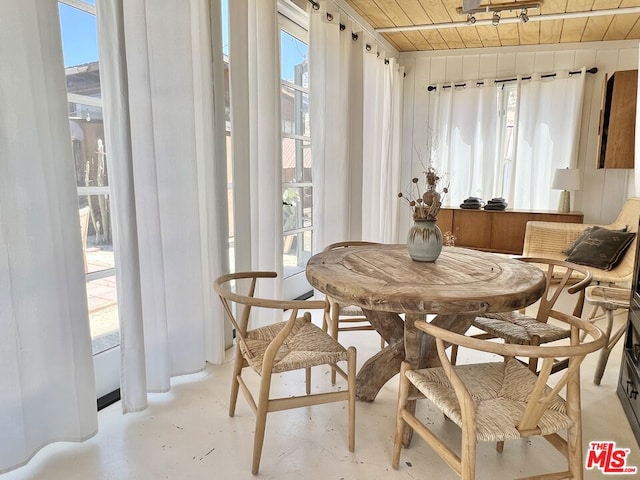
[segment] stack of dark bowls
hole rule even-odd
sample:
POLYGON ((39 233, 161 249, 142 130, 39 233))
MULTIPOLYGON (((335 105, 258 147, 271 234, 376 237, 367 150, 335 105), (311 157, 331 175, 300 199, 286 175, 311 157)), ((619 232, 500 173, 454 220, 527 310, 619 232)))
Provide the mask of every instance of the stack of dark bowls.
POLYGON ((461 205, 460 203, 460 208, 465 209, 481 209, 484 204, 484 203, 481 198, 475 197, 470 197, 466 199, 465 199, 461 205))
POLYGON ((504 198, 494 198, 490 200, 487 203, 484 207, 485 210, 494 210, 501 211, 506 209, 507 207, 507 203, 504 198))

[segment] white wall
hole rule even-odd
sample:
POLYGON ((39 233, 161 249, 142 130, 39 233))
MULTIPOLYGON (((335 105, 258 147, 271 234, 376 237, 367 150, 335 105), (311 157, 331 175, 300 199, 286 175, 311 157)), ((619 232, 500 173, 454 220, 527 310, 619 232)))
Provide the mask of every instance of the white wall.
MULTIPOLYGON (((565 45, 468 49, 456 51, 405 53, 400 55, 399 64, 406 66, 403 137, 403 177, 409 178, 420 170, 415 150, 426 144, 427 115, 431 94, 425 88, 429 85, 444 82, 507 78, 520 74, 549 73, 560 70, 598 67, 598 74, 587 74, 578 157, 578 164, 582 178, 582 190, 573 193, 573 209, 584 212, 586 223, 608 223, 614 220, 626 198, 635 196, 633 170, 621 169, 596 169, 597 136, 603 83, 605 76, 619 70, 638 69, 638 41, 618 41, 565 45)), ((407 212, 404 222, 409 223, 409 216, 407 212)))

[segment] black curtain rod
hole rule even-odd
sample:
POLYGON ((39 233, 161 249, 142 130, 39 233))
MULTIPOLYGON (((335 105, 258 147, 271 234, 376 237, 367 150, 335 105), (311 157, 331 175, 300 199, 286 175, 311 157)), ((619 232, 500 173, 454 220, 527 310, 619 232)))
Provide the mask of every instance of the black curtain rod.
MULTIPOLYGON (((511 82, 517 80, 517 78, 508 78, 506 79, 499 79, 493 80, 494 84, 511 82)), ((540 78, 552 78, 556 76, 556 73, 551 73, 547 74, 542 74, 540 78)), ((593 67, 585 71, 588 73, 594 74, 598 72, 598 67, 593 67)), ((436 90, 438 86, 431 85, 426 88, 430 92, 436 90)), ((456 83, 452 87, 466 87, 467 83, 456 83)), ((581 69, 576 71, 570 71, 568 75, 573 75, 582 73, 581 69)), ((521 77, 522 80, 529 80, 533 77, 531 75, 527 76, 521 77)), ((484 81, 476 82, 476 86, 484 85, 484 81)), ((451 88, 452 85, 443 85, 442 88, 451 88)))
MULTIPOLYGON (((319 10, 320 6, 319 2, 312 0, 308 0, 312 5, 313 10, 319 10)), ((352 40, 357 41, 359 37, 358 33, 351 32, 352 40)), ((328 21, 333 21, 333 15, 329 12, 327 12, 326 15, 328 21)), ((340 22, 339 27, 341 31, 344 31, 346 28, 345 24, 341 23, 340 22)), ((366 50, 371 52, 371 46, 368 44, 366 44, 366 50)), ((385 58, 385 64, 389 64, 389 59, 385 58)), ((378 54, 379 57, 379 51, 378 54)))

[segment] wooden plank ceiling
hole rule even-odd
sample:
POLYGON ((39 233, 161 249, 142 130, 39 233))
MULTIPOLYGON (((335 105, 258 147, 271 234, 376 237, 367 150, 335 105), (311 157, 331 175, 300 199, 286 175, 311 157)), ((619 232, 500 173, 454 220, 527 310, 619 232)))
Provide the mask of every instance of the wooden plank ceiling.
MULTIPOLYGON (((550 44, 633 39, 640 39, 640 14, 618 14, 600 16, 519 23, 493 25, 383 33, 384 37, 401 52, 522 45, 550 44)), ((462 0, 344 0, 374 28, 396 27, 440 23, 464 22, 467 16, 456 12, 462 6, 462 0)), ((523 4, 540 1, 541 8, 527 11, 529 16, 612 9, 640 6, 640 0, 522 0, 523 4)), ((484 0, 481 5, 513 4, 515 0, 484 0)), ((521 11, 503 11, 500 18, 516 17, 521 11)), ((474 16, 479 20, 491 19, 491 13, 479 13, 474 16)))

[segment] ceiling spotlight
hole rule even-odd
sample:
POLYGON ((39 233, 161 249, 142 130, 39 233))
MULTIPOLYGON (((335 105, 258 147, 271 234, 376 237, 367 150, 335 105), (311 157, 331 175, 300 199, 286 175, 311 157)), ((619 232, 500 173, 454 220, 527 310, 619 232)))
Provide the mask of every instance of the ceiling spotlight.
POLYGON ((519 15, 519 19, 522 24, 526 23, 530 20, 529 19, 527 12, 527 8, 523 8, 521 14, 519 15))
POLYGON ((493 14, 492 21, 492 25, 497 27, 500 21, 500 16, 499 12, 494 12, 493 14))
POLYGON ((474 15, 472 14, 468 14, 467 17, 466 22, 468 25, 472 25, 476 23, 476 19, 474 15))

